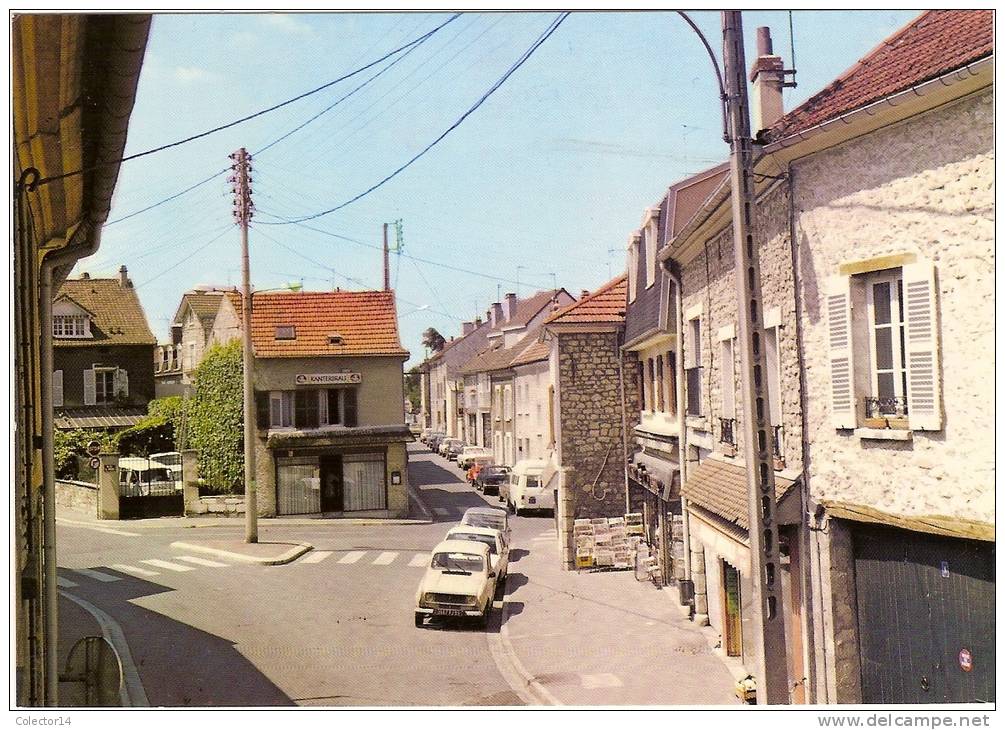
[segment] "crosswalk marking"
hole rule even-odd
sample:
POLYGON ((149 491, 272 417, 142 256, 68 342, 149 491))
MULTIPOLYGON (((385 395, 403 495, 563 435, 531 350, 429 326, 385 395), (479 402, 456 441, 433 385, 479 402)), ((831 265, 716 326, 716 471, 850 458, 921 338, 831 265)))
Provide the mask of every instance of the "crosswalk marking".
POLYGON ((108 567, 110 567, 121 572, 133 574, 146 577, 159 575, 159 573, 141 568, 123 564, 114 564, 108 567))
POLYGON ((302 558, 299 562, 302 563, 318 563, 329 557, 332 553, 332 551, 313 551, 302 558))
POLYGON ((63 577, 58 575, 57 580, 57 586, 64 588, 73 588, 78 586, 78 584, 63 577))
POLYGON ((195 568, 189 566, 181 565, 158 559, 141 560, 140 562, 173 571, 178 572, 185 572, 195 570, 195 568))
POLYGON ((101 582, 115 582, 120 580, 119 576, 115 576, 95 570, 83 568, 78 569, 74 569, 74 572, 81 574, 101 582))
POLYGON ((218 562, 194 556, 180 556, 176 559, 197 565, 208 567, 229 567, 228 564, 218 562))
POLYGON ((338 562, 341 564, 352 564, 358 562, 366 553, 366 551, 351 551, 342 557, 338 562))
POLYGON ((387 565, 393 562, 396 557, 398 556, 398 552, 383 552, 371 563, 374 565, 387 565))
POLYGON ((425 566, 429 562, 430 558, 429 554, 420 553, 415 555, 411 560, 408 565, 411 567, 421 567, 425 566))

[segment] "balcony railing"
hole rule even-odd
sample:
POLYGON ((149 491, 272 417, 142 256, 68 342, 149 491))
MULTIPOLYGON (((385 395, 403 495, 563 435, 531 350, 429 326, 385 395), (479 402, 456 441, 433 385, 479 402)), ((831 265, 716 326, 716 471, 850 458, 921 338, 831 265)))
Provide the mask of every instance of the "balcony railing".
POLYGON ((734 430, 736 421, 732 418, 720 418, 720 443, 732 446, 736 445, 734 430))
POLYGON ((866 418, 875 418, 879 419, 892 418, 906 418, 908 414, 908 408, 907 399, 903 397, 864 397, 866 418))

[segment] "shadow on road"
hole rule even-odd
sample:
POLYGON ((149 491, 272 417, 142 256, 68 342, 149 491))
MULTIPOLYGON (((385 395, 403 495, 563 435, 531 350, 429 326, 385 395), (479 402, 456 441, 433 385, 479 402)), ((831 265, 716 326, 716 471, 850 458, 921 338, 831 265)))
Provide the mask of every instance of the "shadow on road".
POLYGON ((521 587, 528 584, 529 580, 526 575, 518 572, 511 572, 507 574, 506 583, 506 590, 505 594, 508 596, 512 595, 521 587))
POLYGON ((529 555, 529 551, 525 549, 521 548, 514 548, 510 550, 509 559, 509 563, 513 563, 518 562, 522 558, 529 555))
POLYGON ((451 491, 443 489, 426 487, 422 489, 422 497, 431 510, 433 522, 458 522, 469 507, 486 507, 486 503, 477 493, 470 491, 451 491))
POLYGON ((409 464, 409 476, 413 486, 420 486, 444 484, 467 484, 454 473, 440 466, 434 462, 425 460, 411 460, 409 464))
MULTIPOLYGON (((239 652, 233 642, 136 605, 133 600, 168 592, 172 589, 102 566, 100 571, 118 576, 119 582, 102 584, 100 597, 80 586, 66 589, 67 593, 92 603, 113 616, 122 627, 151 706, 180 707, 234 706, 291 706, 295 703, 239 652)), ((74 625, 60 624, 60 634, 74 632, 74 625)))

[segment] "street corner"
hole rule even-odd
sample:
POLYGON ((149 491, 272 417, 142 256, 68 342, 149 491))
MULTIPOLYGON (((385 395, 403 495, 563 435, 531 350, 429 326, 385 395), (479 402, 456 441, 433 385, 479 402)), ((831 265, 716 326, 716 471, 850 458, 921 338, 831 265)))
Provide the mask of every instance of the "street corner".
POLYGON ((292 562, 306 553, 314 549, 312 544, 304 542, 293 542, 267 541, 252 543, 231 539, 217 539, 213 540, 189 540, 172 542, 171 547, 176 549, 199 552, 246 563, 265 565, 284 565, 292 562))

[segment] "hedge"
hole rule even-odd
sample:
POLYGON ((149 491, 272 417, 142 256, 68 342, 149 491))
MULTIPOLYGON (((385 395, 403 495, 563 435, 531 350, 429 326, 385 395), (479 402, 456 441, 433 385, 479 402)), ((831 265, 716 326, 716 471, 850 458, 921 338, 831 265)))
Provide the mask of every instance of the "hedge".
POLYGON ((221 493, 238 493, 243 491, 244 484, 243 423, 243 366, 240 340, 224 345, 215 345, 208 351, 193 375, 194 393, 185 412, 187 447, 198 451, 200 478, 210 490, 221 493))

